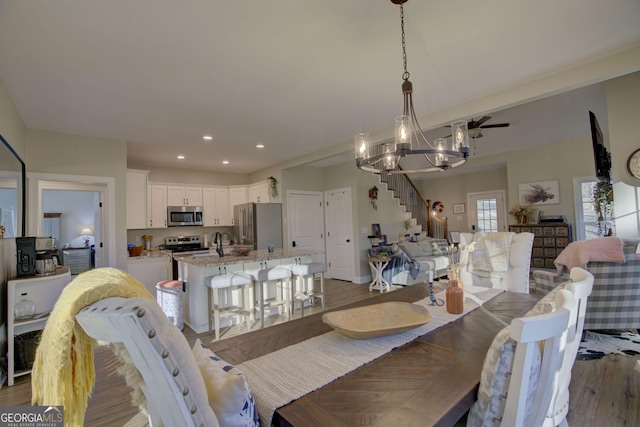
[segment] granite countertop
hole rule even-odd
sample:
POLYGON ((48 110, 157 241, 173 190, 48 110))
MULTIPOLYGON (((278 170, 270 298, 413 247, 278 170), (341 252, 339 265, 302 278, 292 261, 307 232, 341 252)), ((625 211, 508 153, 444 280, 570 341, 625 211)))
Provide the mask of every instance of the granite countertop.
POLYGON ((142 254, 140 256, 134 257, 128 257, 129 260, 144 259, 151 258, 155 258, 167 256, 170 257, 173 253, 169 250, 165 250, 153 249, 151 250, 143 250, 142 254))
POLYGON ((260 250, 253 250, 246 256, 231 255, 220 258, 215 252, 207 254, 186 255, 174 254, 174 259, 190 264, 203 267, 234 264, 239 263, 256 262, 276 259, 289 258, 316 254, 321 252, 311 250, 297 249, 277 249, 273 252, 269 252, 265 249, 260 250))

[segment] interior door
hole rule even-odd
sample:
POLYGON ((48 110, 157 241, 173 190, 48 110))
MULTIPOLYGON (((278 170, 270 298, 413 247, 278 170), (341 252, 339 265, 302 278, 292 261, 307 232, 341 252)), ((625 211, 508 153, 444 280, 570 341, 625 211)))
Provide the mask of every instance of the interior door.
POLYGON ((327 277, 343 280, 352 281, 355 273, 354 268, 354 252, 351 197, 351 187, 342 189, 326 191, 325 196, 326 236, 327 277))
POLYGON ((494 232, 507 230, 506 219, 505 196, 504 190, 497 190, 499 191, 476 193, 469 193, 467 197, 469 209, 469 229, 473 232, 494 232))
POLYGON ((320 252, 312 257, 314 262, 326 263, 324 252, 324 215, 322 203, 323 194, 319 192, 309 192, 292 190, 287 192, 289 248, 304 249, 320 252))

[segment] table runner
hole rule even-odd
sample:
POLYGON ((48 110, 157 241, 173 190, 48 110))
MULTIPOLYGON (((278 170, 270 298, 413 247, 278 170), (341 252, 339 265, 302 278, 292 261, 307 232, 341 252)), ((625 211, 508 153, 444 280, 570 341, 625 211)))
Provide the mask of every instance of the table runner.
MULTIPOLYGON (((479 307, 479 303, 470 299, 465 299, 463 314, 455 315, 447 312, 445 306, 432 306, 429 297, 413 303, 426 307, 432 316, 431 321, 412 330, 396 334, 362 340, 358 340, 346 337, 335 331, 332 331, 237 365, 246 377, 260 417, 261 425, 270 426, 275 410, 307 394, 312 392, 391 351, 392 350, 453 321, 479 307)), ((499 289, 489 289, 475 295, 482 304, 504 291, 499 289)), ((444 300, 445 295, 443 291, 436 295, 444 300)))

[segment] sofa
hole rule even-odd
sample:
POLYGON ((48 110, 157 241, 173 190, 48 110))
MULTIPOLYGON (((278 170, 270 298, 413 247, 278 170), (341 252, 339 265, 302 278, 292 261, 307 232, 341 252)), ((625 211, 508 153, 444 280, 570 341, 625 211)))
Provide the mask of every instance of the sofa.
POLYGON ((428 282, 436 278, 446 276, 449 263, 447 252, 448 243, 446 239, 425 238, 416 242, 402 242, 384 246, 379 246, 369 250, 369 255, 375 257, 381 252, 386 252, 391 258, 382 274, 384 280, 391 284, 406 286, 428 282))
MULTIPOLYGON (((593 290, 587 305, 584 330, 640 328, 640 258, 636 257, 636 252, 639 248, 640 240, 623 240, 623 250, 625 262, 589 261, 586 268, 594 277, 593 290)), ((556 277, 557 270, 536 270, 532 272, 536 290, 546 294, 552 290, 558 285, 570 279, 566 268, 560 276, 556 277)))

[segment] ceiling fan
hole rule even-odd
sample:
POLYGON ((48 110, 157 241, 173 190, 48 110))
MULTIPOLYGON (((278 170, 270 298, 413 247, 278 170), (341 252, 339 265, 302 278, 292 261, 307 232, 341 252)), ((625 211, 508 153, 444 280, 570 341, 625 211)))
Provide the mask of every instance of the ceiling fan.
MULTIPOLYGON (((484 125, 484 123, 491 119, 491 116, 484 116, 478 120, 471 119, 468 123, 468 129, 469 137, 473 139, 477 139, 483 136, 481 132, 482 129, 506 127, 510 126, 510 123, 504 123, 492 124, 484 125)), ((450 137, 452 135, 448 135, 444 138, 450 137)), ((448 125, 444 127, 451 127, 448 125)))
POLYGON ((491 116, 484 116, 478 120, 471 119, 468 123, 469 137, 475 139, 480 138, 483 136, 481 132, 482 129, 506 127, 510 126, 510 123, 506 123, 490 124, 484 125, 484 123, 491 119, 491 116))

